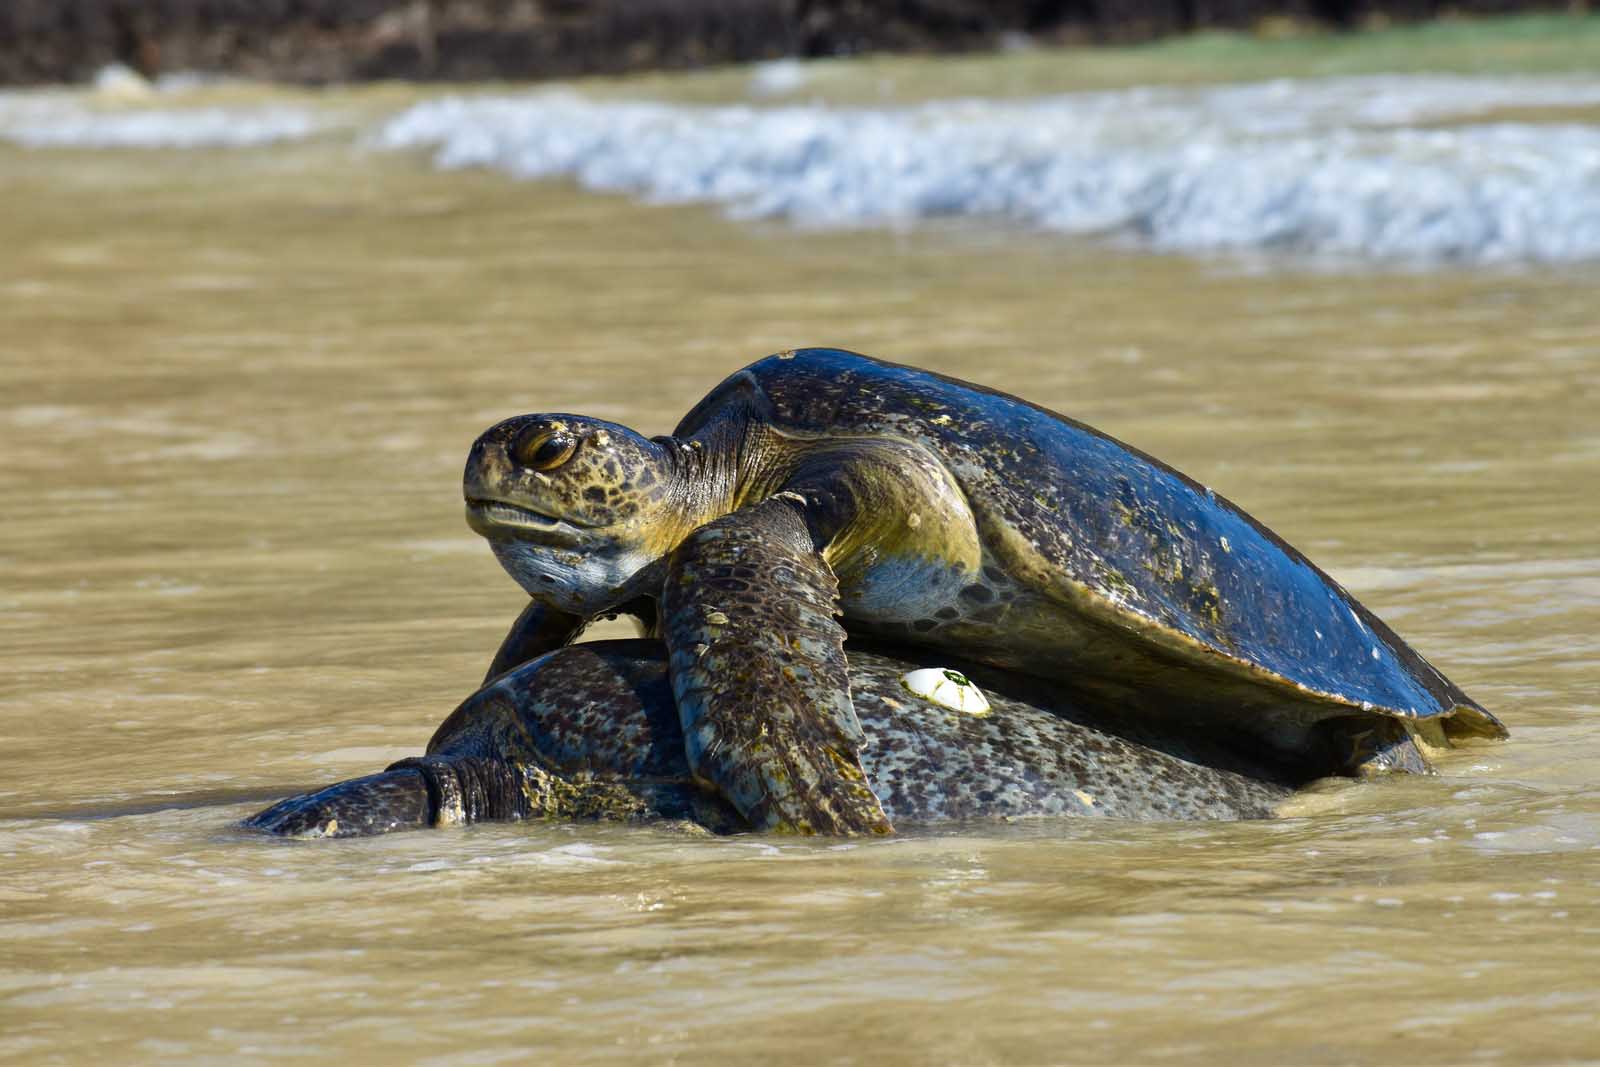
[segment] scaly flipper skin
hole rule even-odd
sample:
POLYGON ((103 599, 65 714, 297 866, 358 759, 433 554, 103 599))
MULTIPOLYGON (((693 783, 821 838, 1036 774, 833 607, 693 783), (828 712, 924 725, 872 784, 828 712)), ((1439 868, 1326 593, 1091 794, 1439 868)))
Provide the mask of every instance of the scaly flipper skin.
POLYGON ((843 653, 844 631, 835 620, 838 583, 817 549, 796 500, 779 496, 742 509, 694 531, 670 557, 662 599, 664 634, 670 653, 669 668, 691 770, 698 779, 711 785, 757 829, 834 835, 893 832, 891 825, 870 787, 860 761, 861 729, 850 700, 849 669, 843 653))
POLYGON ((308 838, 373 836, 394 831, 426 828, 433 825, 430 791, 422 774, 415 769, 391 770, 346 781, 309 793, 288 798, 243 821, 243 827, 286 837, 308 838))
POLYGON ((373 836, 396 831, 539 819, 570 821, 685 822, 719 834, 747 829, 739 816, 716 798, 682 779, 658 781, 615 775, 551 771, 533 760, 451 754, 403 760, 381 773, 342 782, 309 794, 289 798, 243 821, 242 827, 288 838, 341 838, 373 836))

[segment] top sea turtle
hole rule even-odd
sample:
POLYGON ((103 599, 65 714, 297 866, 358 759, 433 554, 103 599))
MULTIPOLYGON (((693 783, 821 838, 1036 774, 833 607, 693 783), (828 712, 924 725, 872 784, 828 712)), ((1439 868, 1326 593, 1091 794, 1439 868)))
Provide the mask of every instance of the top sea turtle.
POLYGON ((774 354, 732 375, 693 408, 670 437, 648 439, 620 425, 569 414, 524 415, 494 425, 473 444, 463 477, 468 521, 532 598, 495 657, 490 677, 572 639, 593 617, 631 612, 664 637, 691 771, 724 795, 754 827, 823 833, 889 832, 889 823, 863 776, 843 645, 845 637, 945 648, 967 659, 1064 681, 1081 694, 1266 746, 1307 774, 1427 769, 1415 742, 1505 736, 1504 727, 1297 551, 1230 502, 1155 459, 1075 421, 1012 396, 937 374, 828 348, 774 354))

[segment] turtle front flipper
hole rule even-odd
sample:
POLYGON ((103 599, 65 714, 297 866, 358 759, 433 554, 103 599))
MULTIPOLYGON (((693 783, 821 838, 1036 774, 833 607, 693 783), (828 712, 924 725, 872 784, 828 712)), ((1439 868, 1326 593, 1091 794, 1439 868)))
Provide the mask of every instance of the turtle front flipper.
POLYGON ((851 701, 843 629, 835 620, 838 581, 814 544, 798 500, 779 495, 696 529, 671 555, 662 597, 663 633, 670 651, 669 668, 692 774, 719 791, 756 829, 835 835, 892 832, 892 826, 869 785, 858 754, 863 736, 851 701))
POLYGON ((316 791, 285 799, 243 821, 243 827, 285 837, 312 838, 333 838, 371 836, 395 831, 426 828, 434 823, 428 783, 420 771, 407 767, 344 781, 316 791))
POLYGON ((530 600, 514 622, 496 653, 484 678, 484 685, 508 671, 539 656, 571 643, 582 633, 587 621, 581 616, 562 611, 537 600, 530 600))
MULTIPOLYGON (((242 826, 284 837, 327 838, 371 836, 395 831, 527 818, 545 811, 539 801, 562 790, 530 788, 554 780, 542 768, 498 758, 428 756, 401 760, 380 773, 340 782, 314 792, 291 797, 245 820, 242 826)), ((564 816, 574 814, 557 804, 555 814, 564 816)))
POLYGON ((396 831, 533 820, 636 822, 683 822, 720 834, 749 829, 730 806, 681 777, 651 779, 604 773, 563 773, 526 760, 452 755, 403 759, 381 773, 344 781, 314 792, 289 798, 242 821, 243 828, 291 838, 340 838, 373 836, 396 831))

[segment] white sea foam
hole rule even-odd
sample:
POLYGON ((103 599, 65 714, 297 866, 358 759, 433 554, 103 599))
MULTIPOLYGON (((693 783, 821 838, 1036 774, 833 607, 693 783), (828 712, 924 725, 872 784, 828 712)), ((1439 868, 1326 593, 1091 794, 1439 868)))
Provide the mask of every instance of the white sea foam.
POLYGON ((751 70, 748 86, 748 93, 754 97, 771 97, 791 94, 803 88, 809 78, 806 65, 796 59, 779 59, 756 64, 751 70))
MULTIPOLYGON (((568 177, 591 189, 619 192, 662 203, 717 202, 735 217, 784 219, 806 227, 909 227, 937 217, 970 217, 1186 252, 1281 252, 1307 257, 1429 264, 1558 263, 1600 259, 1600 124, 1515 121, 1513 109, 1600 105, 1600 78, 1391 77, 1267 82, 1205 89, 1148 88, 1017 101, 957 100, 904 108, 837 108, 818 105, 710 107, 592 101, 566 91, 424 101, 383 124, 369 139, 388 149, 430 148, 439 167, 490 167, 524 179, 568 177)), ((206 106, 179 99, 190 85, 136 82, 121 72, 103 79, 102 91, 0 92, 0 140, 40 148, 243 148, 293 141, 351 124, 348 116, 277 104, 206 106)), ((758 68, 754 81, 766 89, 793 91, 797 70, 782 64, 758 68)))
POLYGON ((153 84, 140 74, 124 64, 114 63, 106 66, 97 72, 93 82, 95 91, 102 96, 139 99, 148 97, 153 91, 153 84))
POLYGON ((62 89, 0 92, 0 141, 34 148, 129 149, 249 148, 303 139, 316 133, 322 126, 308 110, 280 105, 173 106, 192 85, 179 80, 150 83, 125 68, 108 67, 99 74, 93 92, 62 89))
POLYGON ((255 147, 309 138, 318 128, 312 116, 295 109, 276 107, 211 107, 97 111, 75 108, 24 108, 21 115, 9 115, 0 107, 0 139, 28 147, 178 149, 255 147))
POLYGON ((435 100, 412 107, 383 126, 375 141, 388 149, 430 148, 439 167, 489 167, 519 178, 571 177, 588 188, 629 193, 656 202, 716 202, 736 217, 785 219, 806 226, 909 226, 936 217, 981 216, 1067 233, 1108 235, 1158 249, 1264 251, 1422 263, 1570 262, 1600 257, 1600 125, 1474 120, 1513 108, 1600 105, 1600 79, 1394 77, 1269 82, 1207 89, 1149 89, 1073 94, 1029 101, 952 100, 901 109, 705 107, 591 101, 569 93, 543 92, 509 97, 435 100))

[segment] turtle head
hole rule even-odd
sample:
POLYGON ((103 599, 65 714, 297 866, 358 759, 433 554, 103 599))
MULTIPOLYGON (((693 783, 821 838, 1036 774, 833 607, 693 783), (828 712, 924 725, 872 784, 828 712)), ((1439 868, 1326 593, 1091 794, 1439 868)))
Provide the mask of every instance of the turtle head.
POLYGON ((669 552, 687 532, 676 499, 672 449, 618 424, 569 414, 522 415, 494 425, 480 436, 469 453, 464 474, 467 522, 487 539, 504 568, 533 598, 574 614, 593 616, 633 596, 628 583, 669 552))

